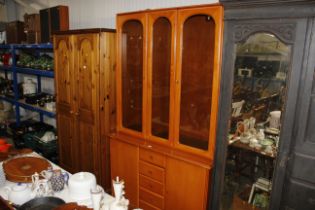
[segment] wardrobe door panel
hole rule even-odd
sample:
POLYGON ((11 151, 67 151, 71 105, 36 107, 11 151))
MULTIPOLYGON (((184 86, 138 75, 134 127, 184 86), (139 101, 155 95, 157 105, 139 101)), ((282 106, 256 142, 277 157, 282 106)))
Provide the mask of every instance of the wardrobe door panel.
POLYGON ((81 170, 89 171, 95 173, 98 178, 99 169, 98 160, 100 159, 99 130, 99 109, 98 111, 99 98, 99 34, 81 34, 75 36, 75 60, 76 82, 74 87, 76 91, 76 100, 77 108, 75 112, 75 116, 78 124, 78 135, 80 152, 82 163, 80 164, 81 170))
POLYGON ((72 37, 68 36, 55 36, 54 41, 55 45, 54 50, 55 74, 55 78, 57 110, 58 115, 57 116, 58 135, 59 153, 60 165, 68 171, 73 173, 77 171, 77 150, 75 149, 78 143, 74 130, 76 125, 73 117, 74 109, 74 94, 72 88, 74 84, 73 64, 72 43, 72 37))

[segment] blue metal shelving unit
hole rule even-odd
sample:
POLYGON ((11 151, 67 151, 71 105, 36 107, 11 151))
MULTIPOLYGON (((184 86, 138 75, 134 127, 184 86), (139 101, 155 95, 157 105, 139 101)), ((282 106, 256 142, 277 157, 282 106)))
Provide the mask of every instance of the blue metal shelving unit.
POLYGON ((0 70, 5 71, 6 76, 8 72, 12 73, 13 84, 14 94, 14 98, 9 98, 4 96, 0 96, 0 100, 3 100, 11 103, 15 105, 16 119, 17 124, 20 124, 20 107, 29 110, 40 113, 40 120, 43 121, 43 115, 54 118, 56 113, 48 111, 41 107, 25 103, 24 101, 19 99, 18 80, 18 74, 36 75, 37 77, 38 91, 41 91, 41 77, 54 78, 54 72, 45 70, 26 68, 16 67, 16 50, 30 49, 39 50, 37 51, 44 50, 51 50, 52 53, 53 46, 50 42, 45 44, 18 44, 4 45, 0 45, 0 49, 6 49, 10 51, 12 59, 12 66, 0 66, 0 70))

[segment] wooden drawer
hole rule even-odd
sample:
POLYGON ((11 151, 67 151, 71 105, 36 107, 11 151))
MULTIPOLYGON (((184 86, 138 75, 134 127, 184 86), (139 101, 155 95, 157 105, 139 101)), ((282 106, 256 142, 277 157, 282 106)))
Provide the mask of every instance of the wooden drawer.
POLYGON ((139 173, 149 177, 153 179, 162 183, 164 183, 165 172, 164 169, 161 168, 145 162, 143 161, 139 161, 139 173))
POLYGON ((160 183, 146 177, 147 176, 139 175, 139 183, 140 187, 144 188, 148 190, 158 194, 162 196, 164 195, 164 188, 163 184, 160 183))
POLYGON ((150 192, 142 188, 140 188, 139 193, 139 200, 145 201, 147 203, 160 209, 163 209, 164 203, 164 199, 163 197, 156 194, 150 192))
POLYGON ((139 203, 139 207, 144 210, 162 210, 149 204, 144 201, 140 200, 139 203))
POLYGON ((143 149, 140 149, 140 159, 151 163, 153 164, 164 168, 165 166, 166 160, 165 156, 158 154, 154 152, 143 149))

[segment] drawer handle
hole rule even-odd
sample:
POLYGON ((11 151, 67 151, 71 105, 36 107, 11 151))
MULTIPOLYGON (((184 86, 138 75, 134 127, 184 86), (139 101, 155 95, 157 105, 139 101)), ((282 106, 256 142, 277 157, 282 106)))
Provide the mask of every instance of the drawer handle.
POLYGON ((153 160, 153 156, 151 155, 148 157, 152 160, 153 160))

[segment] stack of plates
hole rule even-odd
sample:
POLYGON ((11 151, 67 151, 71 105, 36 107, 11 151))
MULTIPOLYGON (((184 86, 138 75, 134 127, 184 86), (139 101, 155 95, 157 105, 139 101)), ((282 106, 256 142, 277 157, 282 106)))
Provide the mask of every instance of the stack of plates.
POLYGON ((2 162, 0 165, 0 187, 4 186, 6 181, 5 174, 4 172, 2 162))

